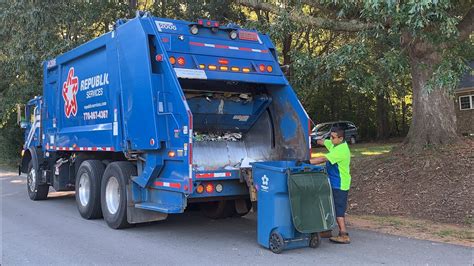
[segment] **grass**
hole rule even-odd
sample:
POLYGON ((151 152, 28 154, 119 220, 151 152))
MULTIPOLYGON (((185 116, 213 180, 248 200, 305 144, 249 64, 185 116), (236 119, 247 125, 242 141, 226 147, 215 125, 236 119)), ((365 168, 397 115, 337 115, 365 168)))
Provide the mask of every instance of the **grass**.
POLYGON ((392 226, 396 228, 398 228, 402 226, 407 225, 405 221, 397 217, 385 216, 367 216, 367 219, 375 221, 378 224, 382 226, 392 226))
POLYGON ((426 220, 394 216, 355 215, 350 215, 349 220, 356 226, 358 225, 362 228, 370 229, 386 233, 429 240, 461 244, 471 246, 474 241, 474 229, 470 226, 466 226, 446 224, 438 223, 426 220))
POLYGON ((442 238, 451 237, 456 237, 467 240, 472 240, 474 239, 473 232, 468 230, 459 230, 447 229, 445 230, 441 230, 435 233, 438 236, 442 238))
MULTIPOLYGON (((372 156, 381 155, 389 152, 398 144, 392 143, 389 144, 385 143, 364 143, 358 144, 350 145, 350 148, 352 157, 357 157, 372 156)), ((326 153, 326 149, 323 147, 313 148, 311 155, 313 157, 317 157, 322 156, 326 153)))

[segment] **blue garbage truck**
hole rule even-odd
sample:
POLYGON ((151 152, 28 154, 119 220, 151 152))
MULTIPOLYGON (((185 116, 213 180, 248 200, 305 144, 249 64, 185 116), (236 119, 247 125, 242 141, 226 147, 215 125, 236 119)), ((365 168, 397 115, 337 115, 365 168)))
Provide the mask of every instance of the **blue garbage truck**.
POLYGON ((51 186, 55 191, 75 191, 76 202, 80 215, 86 219, 104 218, 109 227, 117 229, 133 224, 166 219, 169 214, 183 213, 190 204, 197 204, 208 217, 219 218, 246 214, 251 208, 250 202, 257 200, 250 163, 258 161, 309 160, 310 155, 310 139, 311 121, 280 68, 275 47, 267 35, 232 24, 222 25, 215 21, 204 19, 192 22, 153 17, 148 13, 139 13, 136 18, 117 20, 111 31, 43 63, 43 94, 32 99, 25 105, 21 126, 25 129, 25 140, 18 172, 26 174, 28 195, 33 201, 46 199, 51 186))

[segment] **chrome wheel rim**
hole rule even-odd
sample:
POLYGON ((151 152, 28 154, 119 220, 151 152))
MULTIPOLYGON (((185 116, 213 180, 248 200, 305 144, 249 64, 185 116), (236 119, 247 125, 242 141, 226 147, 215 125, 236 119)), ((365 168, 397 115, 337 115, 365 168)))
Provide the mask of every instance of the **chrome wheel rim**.
POLYGON ((116 177, 112 176, 111 176, 107 182, 105 195, 107 208, 109 212, 109 213, 113 214, 117 213, 120 203, 120 188, 119 183, 116 177))
POLYGON ((27 180, 28 186, 31 192, 35 192, 36 182, 36 172, 34 168, 32 168, 29 173, 28 176, 27 180))
POLYGON ((90 179, 87 173, 83 173, 80 177, 79 184, 79 188, 78 193, 79 191, 79 196, 80 204, 83 206, 87 206, 88 203, 90 199, 90 192, 91 188, 90 179))

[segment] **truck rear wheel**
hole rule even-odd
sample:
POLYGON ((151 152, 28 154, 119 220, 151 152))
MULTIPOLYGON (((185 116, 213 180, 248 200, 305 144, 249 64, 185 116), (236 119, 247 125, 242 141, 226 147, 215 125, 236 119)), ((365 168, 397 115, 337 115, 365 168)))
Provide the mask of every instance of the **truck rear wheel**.
POLYGON ((113 162, 108 165, 104 173, 101 184, 101 203, 104 220, 107 222, 108 226, 114 229, 122 229, 130 226, 127 220, 127 185, 132 175, 136 175, 136 167, 129 162, 121 161, 119 162, 113 162))
POLYGON ((32 159, 29 163, 28 165, 27 180, 27 189, 29 198, 34 201, 47 199, 47 197, 49 190, 49 185, 45 184, 39 184, 40 182, 40 170, 35 168, 32 159))
POLYGON ((240 217, 244 216, 248 214, 252 208, 252 204, 250 200, 251 199, 238 199, 240 200, 235 200, 234 209, 235 207, 235 212, 234 216, 236 217, 240 217))
POLYGON ((76 203, 80 214, 83 218, 88 219, 94 219, 101 218, 102 214, 100 198, 100 192, 101 182, 102 176, 104 172, 104 166, 101 161, 95 160, 86 160, 81 163, 77 172, 75 185, 76 197, 76 203))
POLYGON ((220 200, 222 201, 217 201, 202 203, 201 206, 201 212, 207 217, 213 219, 221 219, 229 217, 233 215, 235 211, 234 201, 232 200, 220 200))

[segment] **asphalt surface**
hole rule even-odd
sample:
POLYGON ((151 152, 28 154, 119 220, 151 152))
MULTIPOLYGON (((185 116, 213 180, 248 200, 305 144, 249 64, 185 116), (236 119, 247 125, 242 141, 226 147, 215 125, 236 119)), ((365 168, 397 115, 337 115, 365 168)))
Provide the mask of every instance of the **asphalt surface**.
POLYGON ((1 214, 0 224, 1 228, 1 265, 33 264, 37 265, 52 264, 110 264, 119 265, 140 264, 181 265, 185 264, 202 265, 216 264, 227 265, 276 265, 348 264, 352 265, 369 264, 428 264, 473 265, 474 259, 473 248, 386 235, 374 232, 358 230, 350 230, 352 241, 351 245, 339 245, 330 243, 326 238, 318 249, 305 248, 285 251, 281 254, 277 255, 259 246, 256 241, 256 219, 254 213, 242 218, 233 218, 215 221, 206 218, 195 212, 171 216, 167 220, 138 226, 124 230, 114 230, 109 228, 103 220, 85 220, 81 218, 76 208, 73 194, 51 193, 48 200, 34 202, 29 200, 26 190, 25 177, 19 177, 13 173, 0 170, 1 214))

